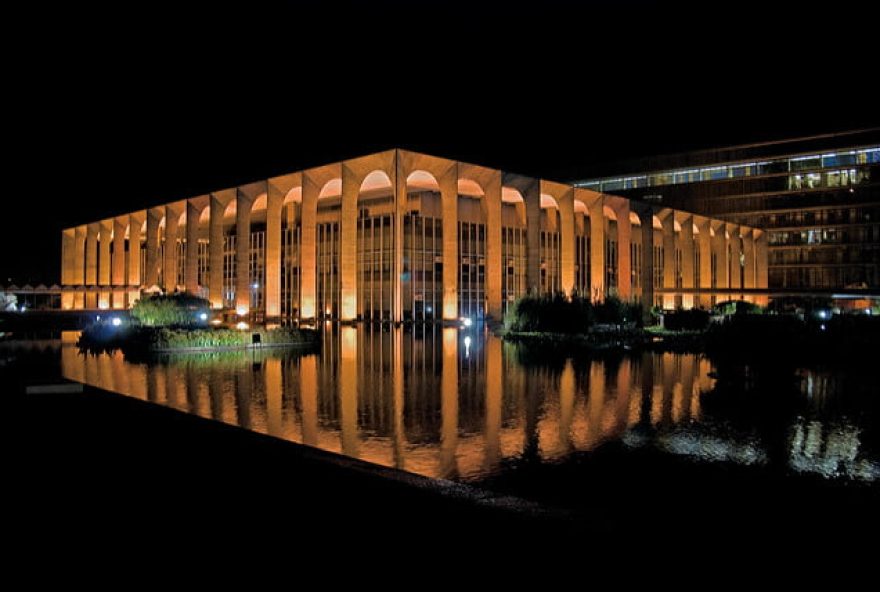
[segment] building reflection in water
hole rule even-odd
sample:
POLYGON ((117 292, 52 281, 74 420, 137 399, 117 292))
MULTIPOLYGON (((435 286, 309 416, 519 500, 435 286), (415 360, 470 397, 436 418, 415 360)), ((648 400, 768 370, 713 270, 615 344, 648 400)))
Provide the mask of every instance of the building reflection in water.
MULTIPOLYGON (((709 361, 693 354, 650 353, 602 358, 531 359, 522 349, 482 331, 419 325, 403 328, 326 326, 320 353, 300 353, 279 350, 193 354, 160 357, 148 364, 127 362, 120 352, 96 355, 81 353, 68 336, 61 346, 62 370, 67 378, 307 445, 436 478, 473 481, 502 471, 507 464, 555 461, 615 439, 630 446, 654 446, 671 453, 749 464, 769 462, 761 441, 749 433, 721 429, 724 419, 704 416, 701 395, 714 387, 709 361)), ((795 470, 880 479, 877 459, 866 456, 860 445, 860 426, 840 420, 798 417, 788 428, 789 466, 795 470)), ((809 374, 801 390, 819 405, 835 386, 809 374)))

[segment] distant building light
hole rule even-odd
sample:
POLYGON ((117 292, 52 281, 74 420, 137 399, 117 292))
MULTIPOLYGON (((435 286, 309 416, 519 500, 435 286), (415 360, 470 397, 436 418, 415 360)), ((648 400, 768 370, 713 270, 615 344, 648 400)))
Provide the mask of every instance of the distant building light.
POLYGON ((247 323, 243 321, 239 321, 236 325, 236 329, 241 330, 247 330, 249 327, 248 323, 247 323))
POLYGON ((199 318, 201 321, 205 321, 209 318, 208 317, 207 313, 203 312, 199 314, 199 318))
POLYGON ((820 326, 820 328, 823 332, 824 331, 826 330, 826 326, 823 322, 820 326))
POLYGON ((471 327, 473 323, 472 319, 468 317, 462 317, 461 321, 464 327, 471 327))
POLYGON ((119 327, 122 323, 121 319, 118 317, 113 317, 111 321, 111 324, 115 327, 119 327))
POLYGON ((253 289, 258 289, 259 287, 259 283, 254 283, 252 286, 253 289))

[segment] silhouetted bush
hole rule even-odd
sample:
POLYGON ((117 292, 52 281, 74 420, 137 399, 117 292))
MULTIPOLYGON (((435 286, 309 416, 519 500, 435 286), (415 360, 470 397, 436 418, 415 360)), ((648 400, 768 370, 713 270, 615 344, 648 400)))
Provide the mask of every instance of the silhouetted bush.
POLYGON ((706 329, 709 324, 711 316, 709 312, 705 310, 696 308, 687 310, 681 309, 671 312, 664 313, 664 328, 671 331, 698 331, 706 329))
POLYGON ((641 324, 641 308, 639 304, 625 302, 614 296, 608 297, 604 302, 595 304, 588 299, 575 295, 568 298, 561 292, 553 295, 535 296, 526 296, 519 299, 505 317, 505 326, 507 330, 515 332, 540 332, 570 334, 586 333, 594 324, 641 324))

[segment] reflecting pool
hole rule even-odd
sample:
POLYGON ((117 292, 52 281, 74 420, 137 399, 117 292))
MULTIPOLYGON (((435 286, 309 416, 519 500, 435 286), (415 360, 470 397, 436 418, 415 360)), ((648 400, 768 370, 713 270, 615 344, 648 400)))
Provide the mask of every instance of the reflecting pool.
POLYGON ((614 354, 597 357, 561 354, 504 342, 481 328, 462 329, 420 325, 402 328, 326 326, 319 352, 279 350, 169 355, 142 362, 127 361, 121 352, 93 354, 80 351, 75 344, 77 333, 64 333, 60 344, 61 374, 69 379, 310 446, 434 478, 474 482, 496 476, 524 462, 557 463, 615 440, 628 448, 648 448, 700 462, 763 466, 789 472, 868 481, 879 479, 876 404, 864 405, 864 386, 831 373, 800 370, 789 381, 758 397, 730 395, 753 387, 724 384, 709 360, 699 355, 663 353, 614 354))

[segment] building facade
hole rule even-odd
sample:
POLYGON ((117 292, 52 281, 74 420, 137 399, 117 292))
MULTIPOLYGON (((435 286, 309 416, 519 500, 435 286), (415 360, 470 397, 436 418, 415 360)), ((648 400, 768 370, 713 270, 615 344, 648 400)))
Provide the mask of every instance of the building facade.
POLYGON ((768 232, 769 252, 769 285, 771 289, 786 291, 880 291, 880 130, 875 129, 653 158, 616 165, 609 170, 615 175, 576 183, 580 187, 618 194, 657 205, 683 209, 729 222, 763 228, 768 232))
POLYGON ((206 297, 214 307, 265 320, 452 320, 462 316, 499 318, 516 299, 524 294, 577 293, 599 300, 610 294, 647 303, 688 307, 730 298, 759 299, 767 284, 767 236, 762 230, 581 188, 402 150, 391 150, 132 212, 62 230, 62 307, 66 309, 127 308, 147 289, 188 292, 206 297))

